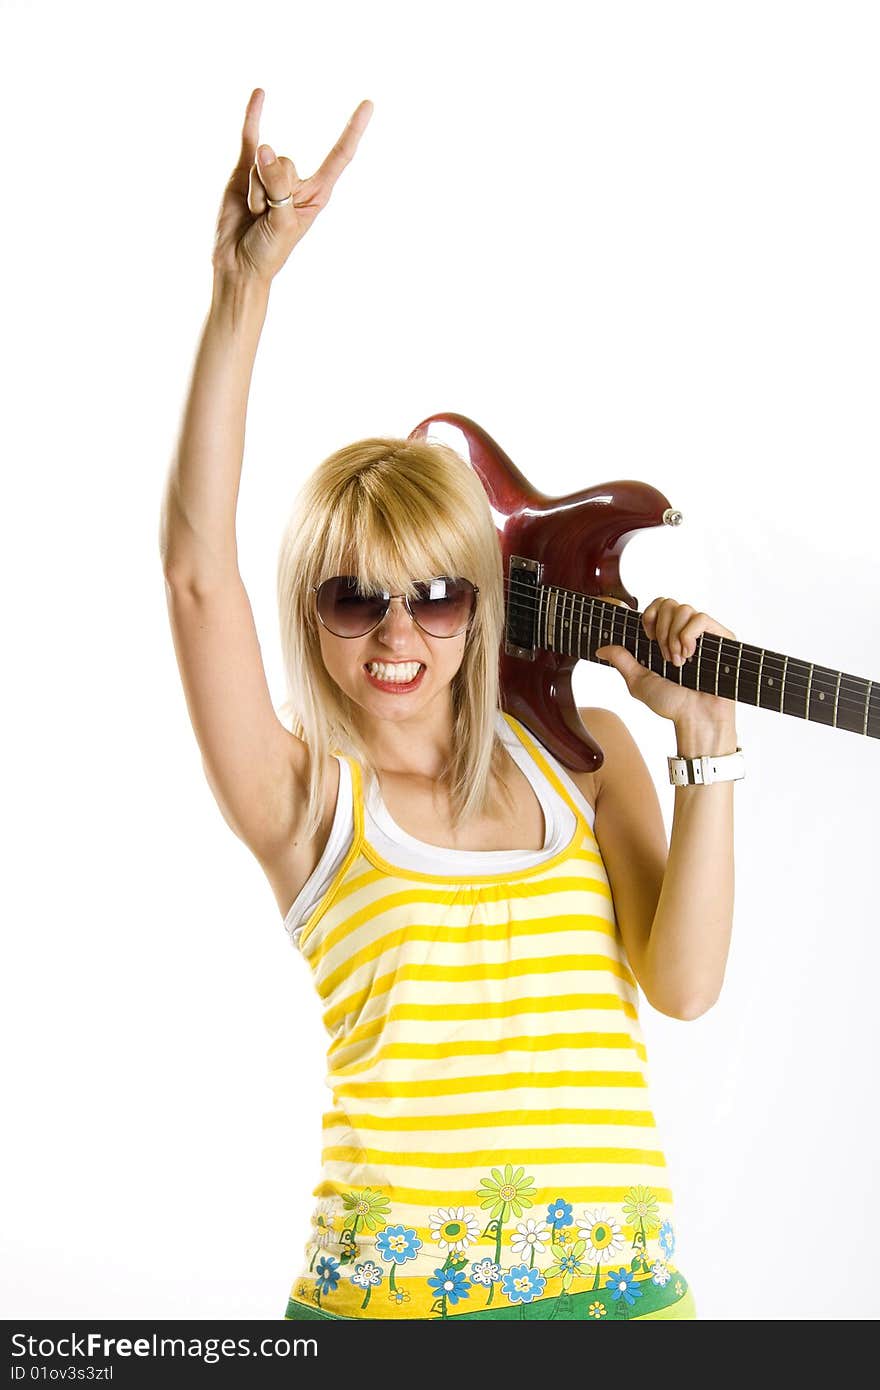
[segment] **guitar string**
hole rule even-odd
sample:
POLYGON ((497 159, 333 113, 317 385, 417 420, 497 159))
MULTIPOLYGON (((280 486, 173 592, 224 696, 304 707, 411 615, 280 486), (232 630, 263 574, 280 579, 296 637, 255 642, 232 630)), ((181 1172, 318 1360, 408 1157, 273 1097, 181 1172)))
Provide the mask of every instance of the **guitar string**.
MULTIPOLYGON (((630 621, 637 620, 639 640, 659 645, 656 638, 648 638, 640 622, 642 614, 626 606, 611 603, 596 596, 583 595, 551 586, 542 586, 561 598, 571 613, 566 600, 584 600, 583 612, 589 604, 602 609, 598 616, 601 627, 605 628, 613 624, 615 614, 622 614, 625 637, 631 637, 630 621)), ((830 668, 819 668, 817 664, 789 657, 785 673, 785 688, 806 691, 810 685, 818 685, 832 677, 829 688, 833 691, 838 673, 830 668), (808 676, 811 663, 813 667, 813 677, 808 676)), ((878 683, 840 672, 841 679, 838 695, 838 706, 842 703, 853 710, 865 707, 867 690, 856 695, 857 688, 852 682, 868 688, 878 683)), ((509 600, 515 609, 531 616, 539 611, 541 602, 530 585, 506 579, 504 585, 510 595, 515 593, 523 597, 509 600)), ((738 663, 740 671, 752 674, 761 670, 761 662, 743 650, 738 663)), ((699 647, 707 637, 741 646, 757 644, 740 644, 738 639, 726 637, 716 633, 704 632, 696 639, 699 647)), ((771 664, 781 665, 785 658, 782 653, 771 653, 764 649, 764 670, 771 664)), ((581 639, 589 626, 576 618, 571 631, 578 627, 581 639)), ((672 667, 675 672, 684 672, 687 666, 693 666, 697 652, 680 667, 672 667)), ((557 607, 556 620, 558 625, 562 607, 557 607)), ((588 657, 602 664, 610 664, 602 659, 588 657)), ((781 673, 770 669, 774 678, 781 673)), ((720 651, 709 653, 714 658, 721 652, 720 651)), ((610 638, 608 645, 616 643, 610 638)), ((579 657, 581 653, 568 653, 579 657)))
MULTIPOLYGON (((819 668, 814 662, 812 678, 809 674, 810 663, 794 658, 788 658, 785 674, 785 689, 803 693, 814 686, 823 695, 834 694, 838 675, 840 679, 837 695, 838 708, 844 707, 864 714, 868 694, 873 698, 872 687, 876 685, 880 695, 880 684, 857 677, 835 672, 830 668, 819 668), (807 678, 803 677, 798 667, 802 668, 807 678)), ((741 673, 753 674, 761 670, 761 661, 753 659, 746 651, 741 651, 739 658, 730 657, 731 664, 738 666, 741 673)), ((775 679, 782 674, 785 657, 780 653, 769 653, 765 649, 763 665, 775 679)), ((697 638, 698 651, 703 649, 703 638, 715 638, 719 645, 716 651, 707 648, 709 659, 717 659, 720 655, 720 642, 726 642, 744 647, 737 639, 724 637, 720 634, 705 632, 697 638)), ((674 673, 684 673, 688 667, 694 667, 697 651, 682 666, 676 667, 668 660, 663 663, 671 666, 674 673)), ((528 605, 514 600, 511 606, 524 612, 534 613, 540 605, 533 603, 528 605)), ((601 604, 605 610, 604 619, 611 617, 619 607, 594 598, 593 603, 601 604)), ((656 638, 649 639, 643 628, 639 626, 637 634, 639 640, 659 647, 656 638)), ((631 608, 623 610, 627 621, 638 616, 631 608)), ((605 659, 588 655, 587 659, 608 665, 605 659)), ((581 639, 589 625, 579 623, 581 639)), ((580 657, 581 653, 564 653, 564 642, 559 649, 561 653, 580 657)), ((600 616, 600 625, 604 627, 611 625, 600 616)), ((632 637, 631 632, 625 627, 625 637, 632 637)), ((675 679, 666 673, 665 678, 675 679)))
MULTIPOLYGON (((621 620, 624 624, 624 637, 631 637, 633 633, 629 629, 630 620, 642 618, 642 614, 626 607, 609 603, 598 598, 591 599, 586 595, 587 603, 600 604, 603 611, 599 616, 599 620, 601 627, 611 626, 614 621, 614 615, 620 612, 624 615, 621 620)), ((786 672, 786 687, 790 682, 798 688, 806 688, 810 683, 809 677, 805 679, 799 679, 801 672, 796 668, 801 667, 807 674, 811 664, 800 659, 789 657, 786 672)), ((749 653, 743 650, 738 663, 740 671, 756 672, 762 668, 760 659, 756 661, 749 653)), ((842 692, 850 691, 855 692, 858 687, 844 684, 848 681, 858 682, 860 686, 873 685, 877 683, 867 681, 860 677, 849 676, 841 672, 840 688, 842 692)), ((838 673, 831 668, 819 667, 817 663, 812 663, 814 672, 813 681, 827 679, 829 675, 833 676, 832 689, 838 673)), ((528 603, 514 599, 511 603, 512 607, 522 612, 532 614, 538 611, 541 603, 532 601, 528 603)), ((726 637, 720 634, 704 632, 696 640, 700 646, 704 638, 713 637, 719 642, 728 642, 742 647, 755 644, 740 644, 738 639, 726 637)), ((763 665, 767 667, 768 661, 778 663, 786 661, 783 653, 772 653, 764 649, 764 660, 763 665)), ((649 638, 639 623, 637 633, 638 639, 659 646, 656 638, 649 638)), ((589 628, 589 624, 585 624, 581 619, 576 619, 572 627, 572 632, 577 626, 581 638, 589 628)), ((860 694, 854 704, 864 704, 864 694, 860 694)), ((685 665, 692 665, 696 656, 695 652, 685 665)), ((533 591, 527 588, 525 592, 532 598, 533 591)), ((684 666, 673 668, 677 671, 686 670, 684 666)), ((557 626, 559 618, 559 610, 557 610, 557 626)), ((608 644, 613 644, 610 638, 608 644)), ((718 656, 717 652, 712 656, 718 656)), ((596 659, 590 657, 586 659, 596 659)))

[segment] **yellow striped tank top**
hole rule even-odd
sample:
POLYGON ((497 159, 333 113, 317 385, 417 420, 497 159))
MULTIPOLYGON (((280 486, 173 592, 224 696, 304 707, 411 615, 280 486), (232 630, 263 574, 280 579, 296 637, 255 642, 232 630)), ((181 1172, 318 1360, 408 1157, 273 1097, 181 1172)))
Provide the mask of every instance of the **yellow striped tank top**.
POLYGON ((365 836, 363 784, 359 764, 351 757, 354 832, 349 851, 300 931, 299 947, 313 974, 329 1035, 327 1083, 334 1101, 323 1119, 323 1168, 303 1264, 290 1289, 286 1318, 521 1318, 594 1320, 696 1317, 690 1286, 677 1264, 671 1192, 649 1097, 647 1059, 638 1013, 638 989, 617 926, 610 886, 594 831, 556 771, 560 766, 511 715, 503 716, 549 783, 574 814, 575 831, 563 848, 536 866, 502 873, 458 876, 409 870, 384 859, 365 836))

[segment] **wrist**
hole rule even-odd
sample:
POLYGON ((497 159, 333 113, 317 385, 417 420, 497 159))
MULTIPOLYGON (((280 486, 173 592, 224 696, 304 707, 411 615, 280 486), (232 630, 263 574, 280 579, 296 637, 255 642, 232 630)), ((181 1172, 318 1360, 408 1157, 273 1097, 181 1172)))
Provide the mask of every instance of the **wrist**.
POLYGON ((737 752, 738 740, 735 723, 711 724, 683 720, 675 722, 676 740, 676 756, 683 757, 721 756, 737 752))
POLYGON ((247 322, 262 325, 268 306, 271 282, 215 270, 214 272, 210 315, 236 327, 247 322))

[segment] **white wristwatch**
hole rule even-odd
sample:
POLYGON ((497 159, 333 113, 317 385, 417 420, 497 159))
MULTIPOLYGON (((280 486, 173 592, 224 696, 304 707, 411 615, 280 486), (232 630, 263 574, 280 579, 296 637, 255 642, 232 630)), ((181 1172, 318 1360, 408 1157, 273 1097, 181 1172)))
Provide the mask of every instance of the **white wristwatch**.
POLYGON ((738 746, 735 752, 727 755, 692 757, 668 756, 669 777, 672 784, 678 786, 701 784, 706 785, 716 782, 738 780, 744 778, 745 772, 743 750, 738 746))

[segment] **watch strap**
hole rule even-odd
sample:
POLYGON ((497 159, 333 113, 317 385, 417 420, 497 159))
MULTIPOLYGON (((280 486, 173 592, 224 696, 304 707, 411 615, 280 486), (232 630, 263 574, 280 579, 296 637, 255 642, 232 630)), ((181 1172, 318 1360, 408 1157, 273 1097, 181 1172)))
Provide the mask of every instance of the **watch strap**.
POLYGON ((669 780, 675 786, 694 785, 706 785, 716 782, 744 779, 745 771, 743 751, 739 745, 734 753, 723 755, 706 755, 699 757, 668 756, 669 780))

